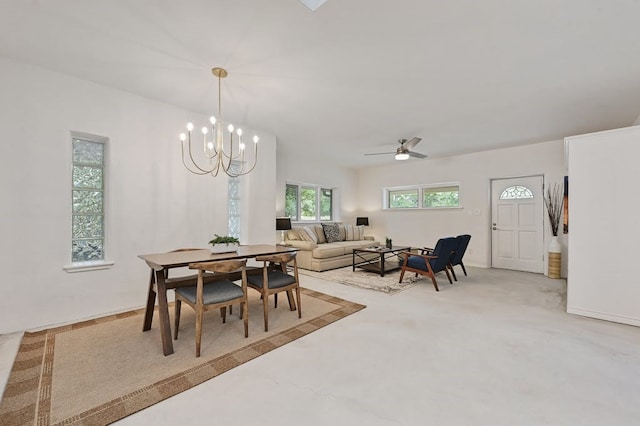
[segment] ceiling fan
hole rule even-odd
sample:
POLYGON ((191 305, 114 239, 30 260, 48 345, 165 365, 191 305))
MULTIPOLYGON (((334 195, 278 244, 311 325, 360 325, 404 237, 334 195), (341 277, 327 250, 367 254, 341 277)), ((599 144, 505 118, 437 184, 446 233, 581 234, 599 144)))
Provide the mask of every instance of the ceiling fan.
POLYGON ((415 137, 410 140, 402 139, 398 140, 400 145, 395 152, 368 153, 363 155, 382 155, 395 154, 395 160, 406 160, 412 157, 422 159, 427 158, 427 155, 412 151, 410 150, 421 141, 421 138, 415 137))

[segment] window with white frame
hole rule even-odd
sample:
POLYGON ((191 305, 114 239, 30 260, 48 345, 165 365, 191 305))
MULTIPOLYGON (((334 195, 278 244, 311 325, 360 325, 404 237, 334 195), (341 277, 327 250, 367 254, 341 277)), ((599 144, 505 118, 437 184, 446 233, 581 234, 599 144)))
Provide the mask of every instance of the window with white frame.
POLYGON ((71 253, 72 263, 103 261, 105 257, 104 247, 105 239, 104 225, 105 199, 104 193, 105 169, 105 145, 106 139, 96 137, 95 139, 72 137, 72 236, 71 253))
POLYGON ((333 213, 335 190, 331 188, 325 188, 318 185, 286 183, 285 200, 285 215, 295 221, 330 221, 334 219, 333 213))
POLYGON ((460 208, 459 191, 459 184, 455 183, 447 183, 445 184, 423 185, 415 185, 402 187, 388 188, 384 188, 384 198, 383 203, 385 209, 425 209, 448 208, 460 208))

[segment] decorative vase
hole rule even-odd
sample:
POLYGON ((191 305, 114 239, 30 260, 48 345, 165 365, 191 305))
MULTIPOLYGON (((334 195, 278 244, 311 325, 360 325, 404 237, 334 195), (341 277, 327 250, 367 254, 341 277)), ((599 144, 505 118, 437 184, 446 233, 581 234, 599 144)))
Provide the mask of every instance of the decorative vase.
POLYGON ((213 245, 211 249, 211 253, 215 254, 217 253, 221 253, 234 252, 238 250, 239 245, 236 243, 228 243, 230 244, 223 243, 220 243, 213 245))
POLYGON ((549 245, 548 266, 548 278, 561 278, 561 245, 558 239, 558 236, 554 235, 551 240, 549 245))

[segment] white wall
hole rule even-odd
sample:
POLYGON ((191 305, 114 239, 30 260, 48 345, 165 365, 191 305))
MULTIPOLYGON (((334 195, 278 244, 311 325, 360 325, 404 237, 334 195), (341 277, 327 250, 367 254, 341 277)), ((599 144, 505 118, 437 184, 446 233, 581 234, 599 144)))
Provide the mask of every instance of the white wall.
MULTIPOLYGON (((465 259, 465 264, 487 267, 491 266, 491 236, 490 179, 535 175, 544 175, 545 183, 562 182, 565 174, 564 149, 562 140, 542 143, 475 153, 452 157, 421 160, 412 160, 383 167, 361 170, 359 174, 359 215, 369 216, 372 233, 380 240, 388 236, 393 239, 394 244, 404 244, 414 246, 432 246, 440 237, 468 233, 473 235, 465 259), (461 209, 398 211, 382 210, 383 188, 408 185, 445 183, 446 182, 460 182, 461 209)), ((545 211, 545 248, 550 234, 545 211)), ((547 270, 545 252, 545 271, 547 270)))
POLYGON ((569 241, 571 248, 568 267, 569 274, 568 279, 567 312, 612 321, 640 326, 640 287, 634 266, 638 258, 638 242, 640 238, 640 227, 638 223, 638 212, 640 205, 635 188, 639 180, 638 161, 640 154, 640 125, 621 129, 566 138, 569 168, 569 241))
MULTIPOLYGON (((187 121, 205 120, 196 114, 168 105, 28 65, 0 58, 0 133, 3 139, 0 144, 0 196, 2 208, 0 255, 3 295, 0 299, 0 333, 81 319, 141 306, 145 303, 149 270, 136 255, 164 251, 182 247, 205 247, 214 233, 227 233, 227 177, 194 176, 183 169, 180 157, 178 135, 187 121), (70 263, 71 233, 71 149, 70 130, 108 137, 106 204, 107 259, 115 261, 115 266, 106 270, 76 273, 65 272, 62 267, 70 263)), ((242 243, 272 242, 275 200, 275 136, 260 132, 260 162, 252 174, 243 177, 243 208, 248 214, 243 222, 242 243)))

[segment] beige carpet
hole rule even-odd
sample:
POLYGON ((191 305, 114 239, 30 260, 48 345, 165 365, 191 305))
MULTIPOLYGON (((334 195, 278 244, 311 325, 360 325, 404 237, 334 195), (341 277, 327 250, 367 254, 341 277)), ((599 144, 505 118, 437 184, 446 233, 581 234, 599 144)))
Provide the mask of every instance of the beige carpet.
POLYGON ((43 331, 25 333, 0 404, 0 424, 4 426, 28 424, 42 426, 52 424, 108 424, 170 397, 364 308, 364 306, 307 289, 302 289, 302 319, 298 319, 297 312, 290 311, 285 297, 281 297, 278 308, 274 309, 270 299, 269 332, 264 332, 262 306, 256 292, 250 292, 249 313, 249 338, 244 339, 243 322, 238 318, 236 305, 233 315, 227 316, 227 324, 222 324, 218 311, 207 311, 203 328, 202 357, 195 358, 194 323, 193 310, 186 306, 182 310, 179 340, 174 340, 175 354, 165 357, 162 352, 157 313, 151 331, 142 332, 143 309, 43 331))
MULTIPOLYGON (((399 283, 400 269, 388 272, 382 277, 377 273, 360 269, 352 270, 352 266, 341 268, 321 272, 299 269, 299 273, 321 279, 355 287, 363 288, 391 294, 408 289, 425 279, 425 277, 420 276, 416 278, 414 273, 406 273, 402 283, 399 283)), ((426 278, 430 284, 430 279, 426 278)))

